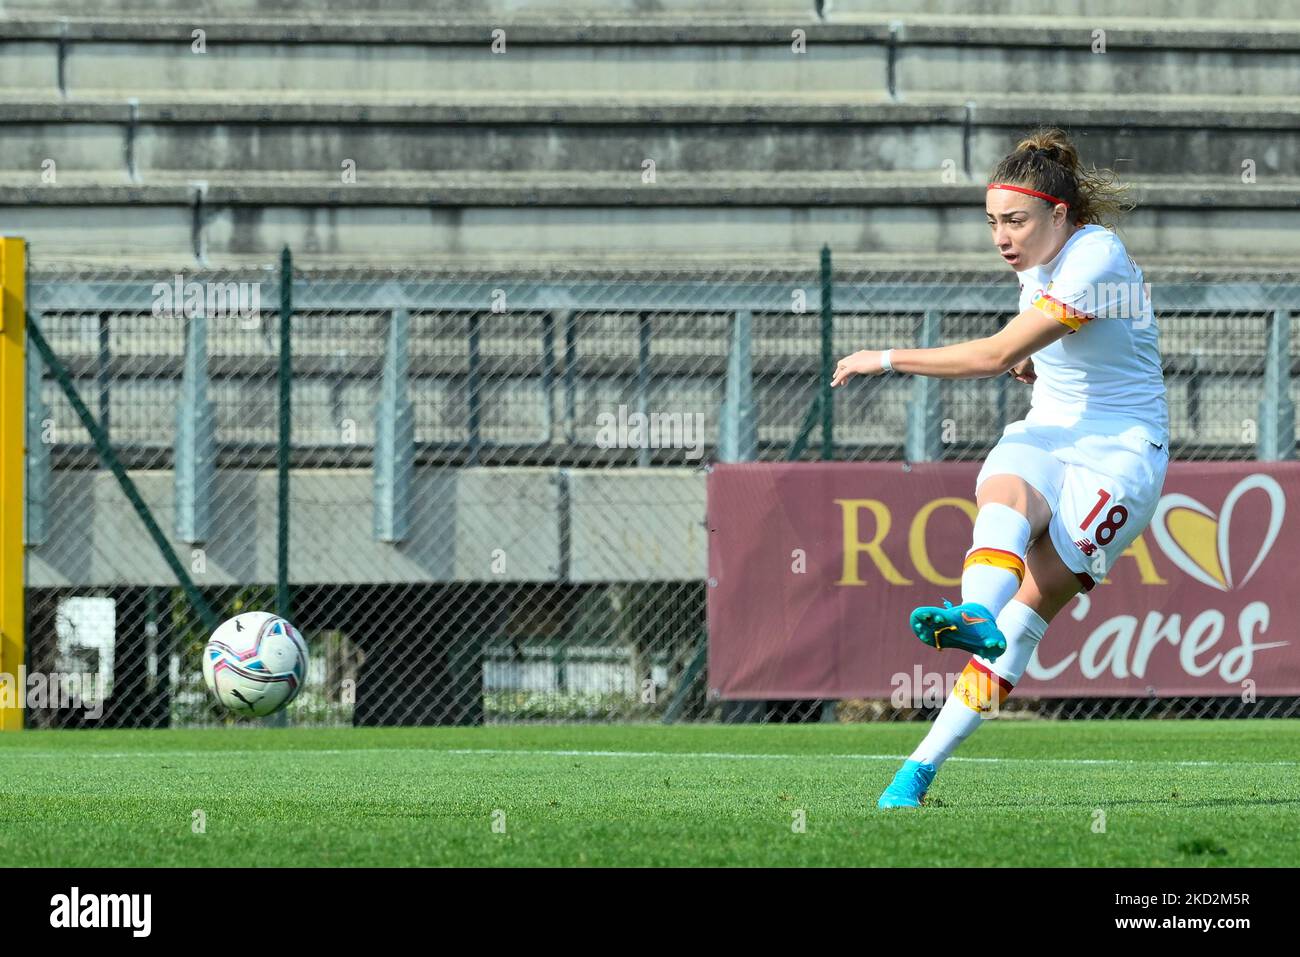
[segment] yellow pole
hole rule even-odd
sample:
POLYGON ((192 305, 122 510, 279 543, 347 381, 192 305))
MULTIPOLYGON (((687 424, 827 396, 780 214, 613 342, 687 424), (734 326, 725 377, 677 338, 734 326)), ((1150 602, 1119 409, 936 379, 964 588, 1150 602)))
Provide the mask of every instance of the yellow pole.
POLYGON ((23 239, 0 237, 0 683, 0 731, 21 730, 23 722, 19 678, 24 659, 24 485, 26 454, 25 403, 25 267, 26 251, 23 239))

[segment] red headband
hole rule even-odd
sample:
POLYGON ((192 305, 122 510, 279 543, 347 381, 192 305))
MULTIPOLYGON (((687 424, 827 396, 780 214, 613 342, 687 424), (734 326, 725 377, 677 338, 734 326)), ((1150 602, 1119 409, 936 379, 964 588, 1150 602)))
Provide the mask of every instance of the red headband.
POLYGON ((993 183, 988 186, 988 189, 1000 189, 1013 191, 1043 199, 1053 204, 1060 204, 1069 205, 1066 201, 1048 194, 1034 190, 1014 185, 1002 183, 993 183))

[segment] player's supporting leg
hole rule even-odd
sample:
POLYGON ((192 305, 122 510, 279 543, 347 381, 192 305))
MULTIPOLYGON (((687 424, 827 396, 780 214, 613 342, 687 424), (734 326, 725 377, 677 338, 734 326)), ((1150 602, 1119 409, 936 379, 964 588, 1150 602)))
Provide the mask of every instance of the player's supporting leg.
POLYGON ((994 661, 975 655, 967 665, 925 738, 904 764, 880 798, 878 807, 918 807, 940 766, 988 715, 995 715, 1020 678, 1053 617, 1078 591, 1081 583, 1065 565, 1047 536, 1038 538, 1027 552, 1026 577, 1014 599, 1008 602, 997 619, 997 625, 1007 639, 1007 650, 994 661))

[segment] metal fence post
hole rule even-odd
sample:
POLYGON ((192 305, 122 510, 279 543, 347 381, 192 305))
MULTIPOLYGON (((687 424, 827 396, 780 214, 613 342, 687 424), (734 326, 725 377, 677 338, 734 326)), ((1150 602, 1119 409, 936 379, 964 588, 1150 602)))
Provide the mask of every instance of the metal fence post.
POLYGON ((479 463, 482 443, 481 428, 481 395, 482 385, 481 362, 481 320, 478 312, 472 312, 468 318, 468 334, 467 399, 468 465, 476 467, 479 463))
POLYGON ((207 327, 205 314, 189 317, 186 330, 185 355, 181 395, 176 422, 174 484, 175 510, 175 533, 178 540, 191 544, 206 542, 211 536, 211 509, 215 480, 215 430, 213 406, 208 397, 207 327))
POLYGON ((414 457, 414 414, 409 395, 409 311, 395 308, 390 314, 387 342, 382 376, 380 401, 377 406, 374 457, 374 536, 378 541, 397 542, 406 538, 409 527, 410 494, 414 457))
POLYGON ((752 333, 753 316, 750 310, 741 310, 734 313, 731 321, 724 398, 722 403, 718 453, 718 460, 724 462, 754 461, 757 453, 757 438, 756 415, 753 403, 752 333))
POLYGON ((576 442, 576 404, 577 382, 577 363, 578 359, 576 318, 573 310, 565 309, 558 312, 563 327, 564 347, 563 381, 564 385, 564 434, 567 442, 572 443, 576 442))
POLYGON ((98 386, 98 402, 99 422, 106 435, 111 436, 111 396, 112 386, 111 365, 112 361, 110 329, 110 313, 102 310, 98 315, 97 333, 98 337, 98 347, 96 367, 96 378, 98 386))
MULTIPOLYGON (((638 350, 636 388, 636 408, 644 417, 650 412, 649 405, 651 351, 651 340, 652 332, 650 314, 642 311, 638 317, 638 350)), ((640 443, 637 453, 637 466, 644 468, 651 464, 651 456, 650 441, 640 443)))
MULTIPOLYGON (((53 420, 49 407, 45 404, 42 393, 42 381, 45 367, 39 350, 32 348, 26 350, 27 371, 26 392, 26 510, 25 543, 30 546, 39 546, 47 541, 48 501, 51 477, 50 438, 45 435, 45 423, 53 420)), ((32 321, 39 323, 42 317, 34 313, 32 321)))
POLYGON ((1290 311, 1284 308, 1274 310, 1269 329, 1263 381, 1263 395, 1260 402, 1260 426, 1258 431, 1257 458, 1262 461, 1281 461, 1295 458, 1295 407, 1290 395, 1291 376, 1290 343, 1290 311))
POLYGON ((555 313, 547 312, 542 315, 542 352, 541 383, 544 400, 543 418, 544 424, 544 441, 549 444, 555 441, 555 376, 556 365, 555 342, 555 313))
MULTIPOLYGON (((926 376, 915 376, 912 383, 913 399, 907 409, 907 425, 905 449, 905 458, 912 462, 936 461, 942 458, 940 379, 926 376)), ((923 317, 919 348, 933 348, 939 343, 942 318, 942 313, 937 310, 927 310, 923 317)))

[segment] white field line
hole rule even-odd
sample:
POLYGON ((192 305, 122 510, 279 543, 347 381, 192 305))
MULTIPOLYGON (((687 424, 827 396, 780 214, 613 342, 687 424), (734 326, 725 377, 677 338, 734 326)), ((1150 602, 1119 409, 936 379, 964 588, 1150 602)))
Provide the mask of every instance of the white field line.
MULTIPOLYGON (((907 755, 895 754, 811 753, 764 753, 513 749, 369 748, 325 749, 301 748, 221 749, 198 751, 145 750, 129 752, 102 752, 30 751, 19 748, 0 748, 0 761, 9 758, 121 759, 243 757, 277 755, 331 755, 402 754, 474 756, 508 756, 670 759, 901 761, 907 755)), ((969 763, 1006 763, 1064 765, 1206 767, 1300 767, 1300 761, 1225 761, 994 757, 970 757, 952 756, 947 761, 969 763)))

